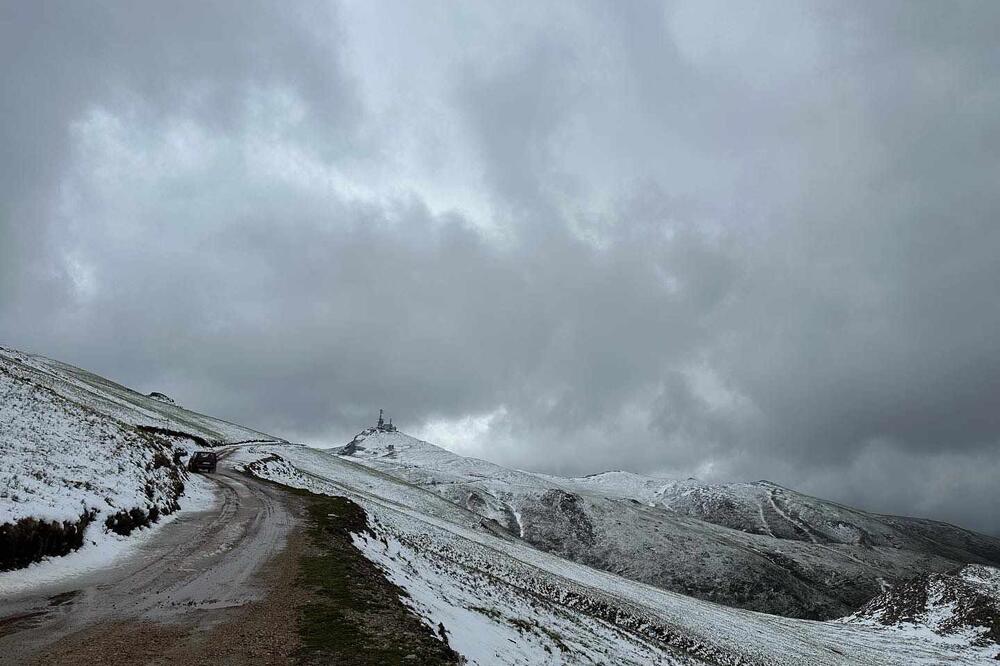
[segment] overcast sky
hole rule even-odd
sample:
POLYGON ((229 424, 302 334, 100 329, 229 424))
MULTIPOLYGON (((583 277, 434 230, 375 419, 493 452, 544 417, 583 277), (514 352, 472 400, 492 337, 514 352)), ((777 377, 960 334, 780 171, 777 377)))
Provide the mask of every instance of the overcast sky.
POLYGON ((0 2, 0 343, 73 363, 145 391, 164 390, 186 406, 306 442, 341 445, 386 407, 402 429, 458 451, 526 469, 573 475, 615 469, 718 481, 763 479, 873 510, 933 517, 1000 534, 1000 2, 453 2, 0 2))

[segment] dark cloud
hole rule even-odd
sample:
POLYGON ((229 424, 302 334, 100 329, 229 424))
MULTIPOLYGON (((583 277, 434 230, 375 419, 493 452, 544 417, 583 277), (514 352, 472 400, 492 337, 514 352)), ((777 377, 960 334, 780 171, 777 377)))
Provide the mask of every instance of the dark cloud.
POLYGON ((0 334, 4 343, 68 360, 146 390, 166 390, 196 408, 309 441, 338 443, 387 406, 405 429, 508 465, 563 473, 587 473, 610 467, 728 480, 765 478, 875 510, 927 515, 998 533, 1000 322, 996 174, 1000 132, 1000 57, 994 45, 1000 11, 992 2, 950 8, 936 3, 734 4, 699 2, 526 6, 515 9, 400 3, 295 4, 7 3, 0 18, 0 334))

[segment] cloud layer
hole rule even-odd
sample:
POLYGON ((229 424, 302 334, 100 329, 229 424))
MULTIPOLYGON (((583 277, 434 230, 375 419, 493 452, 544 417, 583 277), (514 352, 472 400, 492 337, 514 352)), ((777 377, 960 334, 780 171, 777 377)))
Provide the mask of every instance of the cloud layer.
POLYGON ((189 406, 311 442, 339 444, 385 406, 404 429, 505 464, 571 475, 613 468, 720 480, 767 479, 874 510, 931 516, 999 534, 1000 350, 998 179, 1000 175, 1000 7, 990 2, 963 4, 962 11, 937 3, 720 3, 528 3, 514 8, 462 3, 181 3, 7 3, 0 15, 0 341, 91 368, 142 390, 165 390, 189 406))

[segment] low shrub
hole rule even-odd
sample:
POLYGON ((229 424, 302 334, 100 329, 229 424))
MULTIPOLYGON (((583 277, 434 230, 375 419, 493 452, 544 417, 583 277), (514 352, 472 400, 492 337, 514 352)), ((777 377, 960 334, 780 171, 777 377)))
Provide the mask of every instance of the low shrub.
POLYGON ((210 441, 203 437, 192 433, 180 431, 154 426, 144 425, 140 424, 135 427, 141 432, 175 437, 186 438, 194 442, 198 445, 204 448, 211 448, 219 442, 210 441))
POLYGON ((161 451, 157 451, 154 456, 153 461, 153 470, 171 466, 171 458, 161 451))
POLYGON ((34 518, 22 518, 16 522, 0 524, 0 570, 10 570, 24 567, 47 556, 61 556, 79 548, 82 544, 84 531, 89 523, 93 521, 96 515, 95 510, 82 513, 78 521, 41 521, 34 518))

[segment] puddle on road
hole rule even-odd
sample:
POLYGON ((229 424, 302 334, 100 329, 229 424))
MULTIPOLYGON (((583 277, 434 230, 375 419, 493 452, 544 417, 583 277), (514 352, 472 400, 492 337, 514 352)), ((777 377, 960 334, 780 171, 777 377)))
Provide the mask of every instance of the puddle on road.
POLYGON ((49 604, 50 607, 57 606, 61 606, 72 601, 76 596, 80 594, 80 590, 74 590, 54 595, 48 598, 49 604))

